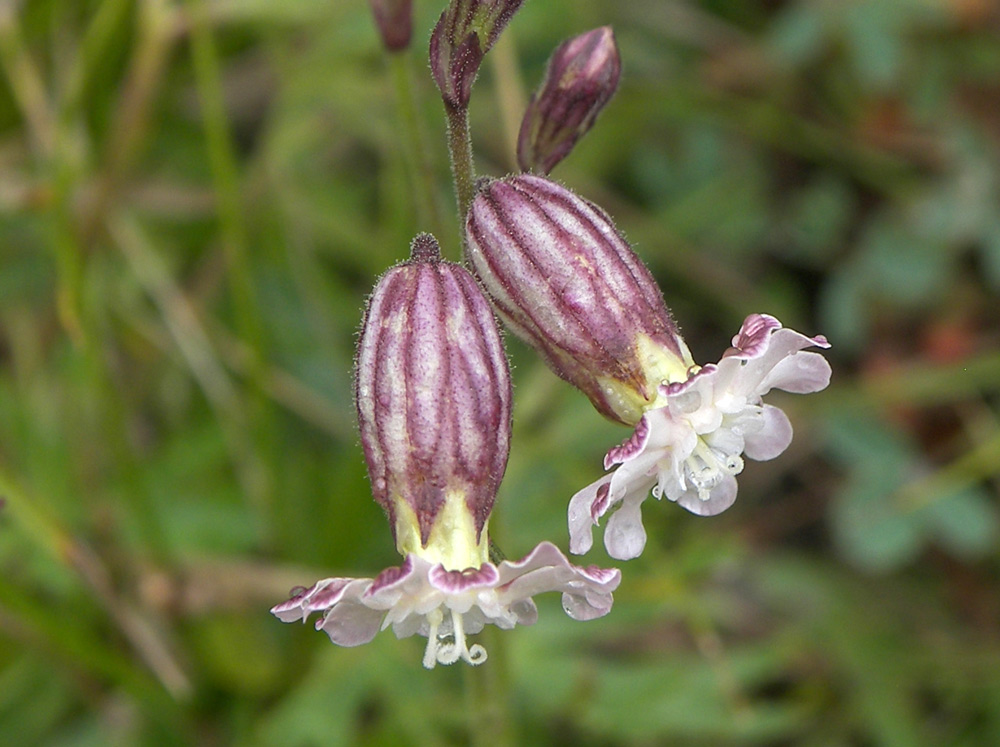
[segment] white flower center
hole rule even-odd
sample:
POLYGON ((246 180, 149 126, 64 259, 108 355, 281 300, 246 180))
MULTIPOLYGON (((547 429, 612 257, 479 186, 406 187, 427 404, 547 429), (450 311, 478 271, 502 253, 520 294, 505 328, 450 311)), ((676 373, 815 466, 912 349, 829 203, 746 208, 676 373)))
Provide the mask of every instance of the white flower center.
POLYGON ((689 482, 697 490, 699 499, 703 501, 709 501, 712 489, 718 485, 725 476, 734 476, 740 473, 744 467, 744 460, 737 454, 728 454, 718 449, 710 447, 703 439, 699 438, 693 451, 683 462, 682 487, 685 482, 689 482))
POLYGON ((461 659, 474 667, 486 662, 488 656, 484 647, 478 643, 468 647, 464 629, 463 615, 451 610, 451 630, 442 632, 441 628, 444 621, 443 607, 438 607, 426 615, 429 624, 428 639, 423 659, 423 666, 428 669, 434 668, 437 663, 448 665, 461 659))

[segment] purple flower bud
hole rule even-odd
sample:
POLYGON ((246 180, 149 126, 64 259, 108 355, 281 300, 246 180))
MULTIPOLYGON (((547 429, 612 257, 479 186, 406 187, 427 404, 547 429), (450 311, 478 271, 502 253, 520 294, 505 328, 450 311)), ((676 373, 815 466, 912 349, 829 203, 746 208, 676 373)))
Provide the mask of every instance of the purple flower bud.
POLYGON ((446 104, 456 108, 465 108, 468 104, 472 86, 484 56, 495 43, 501 33, 524 0, 452 0, 441 16, 431 35, 429 57, 432 74, 446 104))
POLYGON ((502 318, 514 332, 540 352, 554 372, 583 391, 602 415, 632 426, 655 399, 661 383, 685 381, 693 361, 671 317, 653 277, 601 209, 546 178, 525 174, 487 183, 473 201, 466 223, 467 257, 502 318))
POLYGON ((612 28, 604 26, 568 40, 558 47, 550 58, 542 84, 533 95, 523 118, 518 141, 518 163, 522 170, 546 174, 571 151, 575 144, 592 126, 596 118, 615 92, 620 78, 621 64, 612 28))
POLYGON ((398 51, 404 49, 409 45, 412 34, 412 0, 370 0, 372 11, 384 45, 388 51, 398 51))
POLYGON ((410 260, 388 271, 377 284, 368 305, 357 356, 356 399, 362 441, 375 500, 386 510, 401 554, 416 552, 449 568, 476 567, 487 558, 485 527, 508 458, 511 410, 511 386, 506 358, 491 308, 471 274, 459 265, 441 260, 436 239, 424 233, 413 240, 410 260))

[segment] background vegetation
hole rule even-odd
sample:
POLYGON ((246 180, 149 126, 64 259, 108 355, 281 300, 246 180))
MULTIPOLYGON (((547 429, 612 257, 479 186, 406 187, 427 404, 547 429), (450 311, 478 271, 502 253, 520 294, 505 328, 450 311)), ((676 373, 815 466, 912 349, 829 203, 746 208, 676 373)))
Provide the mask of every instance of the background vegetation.
MULTIPOLYGON (((393 74, 362 0, 3 0, 0 9, 0 731, 14 745, 461 744, 498 720, 518 744, 1000 744, 1000 565, 997 494, 1000 459, 1000 170, 1000 14, 989 0, 528 0, 481 76, 472 103, 478 169, 499 176, 512 168, 512 127, 551 50, 562 38, 613 23, 625 65, 621 89, 593 131, 553 176, 608 208, 656 274, 698 360, 715 360, 749 311, 772 312, 793 328, 830 337, 835 383, 823 394, 783 400, 798 431, 792 449, 774 463, 747 466, 736 506, 721 517, 701 519, 669 505, 646 504, 650 546, 626 571, 611 615, 584 625, 562 616, 557 598, 543 599, 538 625, 493 637, 486 667, 420 669, 421 641, 383 634, 361 649, 338 649, 308 626, 283 626, 267 613, 293 586, 329 575, 370 575, 398 561, 381 512, 371 500, 353 424, 350 361, 362 303, 379 273, 404 257, 412 234, 432 227, 455 257, 457 221, 419 226, 403 151, 393 74)), ((598 475, 602 451, 625 436, 511 339, 516 381, 515 441, 494 524, 501 547, 518 557, 546 537, 565 547, 567 498, 598 475)), ((441 112, 425 63, 425 41, 444 1, 416 0, 415 46, 407 56, 440 203, 451 204, 441 112)))

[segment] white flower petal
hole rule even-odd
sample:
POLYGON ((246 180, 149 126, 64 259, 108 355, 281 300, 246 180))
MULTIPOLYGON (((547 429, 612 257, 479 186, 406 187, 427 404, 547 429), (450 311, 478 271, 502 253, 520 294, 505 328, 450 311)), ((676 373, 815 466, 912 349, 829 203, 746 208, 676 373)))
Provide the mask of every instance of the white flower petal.
POLYGON ((763 379, 760 386, 761 397, 773 388, 781 389, 788 392, 804 394, 819 391, 827 387, 831 379, 832 371, 829 363, 821 354, 814 352, 797 352, 779 361, 763 379))
POLYGON ((610 518, 605 529, 604 540, 606 548, 610 556, 619 560, 628 560, 642 555, 647 539, 641 517, 641 505, 648 493, 650 485, 641 490, 635 490, 626 496, 621 506, 610 518))
POLYGON ((793 435, 792 425, 783 411, 770 405, 764 405, 762 412, 764 427, 759 431, 746 437, 745 453, 749 458, 759 461, 764 461, 776 458, 787 449, 791 442, 793 435))
POLYGON ((707 499, 702 499, 696 491, 688 491, 678 499, 677 503, 692 513, 701 516, 712 516, 721 513, 734 504, 736 498, 738 486, 735 477, 726 474, 711 491, 707 499))
POLYGON ((316 629, 325 631, 334 643, 347 647, 357 646, 370 642, 380 629, 380 623, 383 615, 381 611, 372 609, 354 600, 343 600, 333 607, 329 611, 319 622, 316 629))

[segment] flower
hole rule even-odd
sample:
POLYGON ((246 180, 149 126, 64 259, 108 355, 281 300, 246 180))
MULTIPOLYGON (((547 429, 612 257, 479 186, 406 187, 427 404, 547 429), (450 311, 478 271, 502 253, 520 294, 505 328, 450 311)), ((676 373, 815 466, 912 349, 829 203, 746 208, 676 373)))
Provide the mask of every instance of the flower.
POLYGON ((657 401, 643 415, 630 438, 606 454, 605 469, 618 465, 616 469, 574 495, 569 504, 570 551, 578 554, 587 552, 592 544, 592 527, 615 506, 619 506, 605 528, 604 541, 610 555, 618 559, 636 558, 643 550, 646 540, 639 508, 650 492, 657 498, 666 497, 695 514, 706 516, 721 513, 734 503, 738 491, 735 476, 743 470, 743 454, 754 460, 770 460, 781 454, 792 441, 792 425, 781 410, 761 400, 773 388, 795 393, 812 393, 826 388, 832 375, 828 361, 816 352, 802 352, 809 347, 829 348, 824 336, 809 337, 783 327, 775 317, 753 313, 747 319, 718 364, 705 366, 693 373, 686 381, 661 385, 657 401))
POLYGON ((743 470, 743 454, 758 461, 774 458, 787 448, 793 429, 782 412, 761 400, 772 387, 805 394, 823 389, 829 383, 830 366, 821 355, 803 349, 830 346, 823 337, 810 338, 785 328, 772 316, 751 314, 718 365, 697 366, 669 312, 656 282, 604 211, 556 183, 539 176, 524 174, 483 184, 469 211, 466 224, 466 256, 502 319, 510 329, 540 352, 552 370, 585 393, 597 410, 610 419, 635 427, 631 438, 606 454, 605 469, 618 468, 572 497, 568 515, 571 552, 584 553, 592 546, 591 527, 613 507, 619 507, 605 531, 605 544, 613 558, 629 559, 641 553, 646 542, 639 509, 650 489, 699 515, 716 515, 733 504, 737 490, 735 476, 743 470))
POLYGON ((479 666, 488 656, 480 644, 469 645, 466 636, 480 632, 487 623, 509 630, 517 624, 530 625, 537 620, 537 610, 531 596, 542 591, 563 591, 562 602, 566 613, 577 621, 601 617, 612 608, 612 592, 621 580, 618 569, 580 568, 570 564, 556 546, 544 541, 519 562, 484 563, 477 568, 450 570, 440 563, 431 563, 416 553, 409 554, 402 566, 387 569, 374 579, 329 578, 318 582, 310 589, 297 592, 290 600, 271 609, 284 623, 307 619, 314 612, 323 612, 315 627, 326 632, 335 644, 354 647, 371 641, 378 631, 391 626, 398 639, 418 634, 428 638, 422 664, 428 668, 461 660, 479 666))
POLYGON ((621 70, 620 59, 612 28, 605 26, 567 40, 554 51, 548 62, 544 80, 532 96, 522 120, 517 147, 518 164, 522 170, 547 174, 570 152, 577 142, 590 128, 617 88, 621 70))
POLYGON ((620 575, 616 569, 574 567, 554 545, 543 542, 519 562, 489 562, 488 522, 509 454, 511 385, 506 356, 489 304, 466 269, 441 259, 437 242, 426 233, 414 238, 410 259, 382 276, 370 299, 359 343, 356 365, 356 400, 362 444, 375 499, 385 510, 404 565, 387 569, 374 578, 327 578, 271 609, 281 621, 306 620, 314 611, 323 613, 317 624, 338 645, 353 646, 369 642, 379 630, 391 626, 398 638, 419 634, 428 638, 423 665, 449 664, 461 659, 476 666, 487 659, 482 645, 469 645, 465 635, 479 632, 487 622, 505 629, 533 623, 538 615, 531 597, 541 591, 562 591, 565 612, 580 621, 601 616, 609 612, 620 575))

